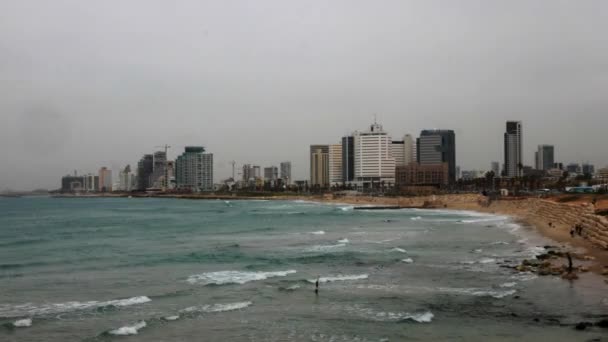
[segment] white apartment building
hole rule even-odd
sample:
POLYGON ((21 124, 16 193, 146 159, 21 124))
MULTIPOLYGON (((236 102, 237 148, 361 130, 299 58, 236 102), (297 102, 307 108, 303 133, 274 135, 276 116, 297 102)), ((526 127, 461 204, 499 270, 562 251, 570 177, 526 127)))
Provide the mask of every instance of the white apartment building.
POLYGON ((392 141, 391 149, 392 155, 395 160, 395 166, 405 166, 411 163, 416 161, 415 144, 413 139, 411 135, 406 134, 402 141, 392 141))
POLYGON ((381 124, 373 123, 368 131, 353 133, 355 156, 354 160, 355 172, 355 181, 363 183, 363 187, 367 183, 383 181, 391 183, 394 183, 395 173, 395 159, 392 155, 392 138, 383 130, 381 124))

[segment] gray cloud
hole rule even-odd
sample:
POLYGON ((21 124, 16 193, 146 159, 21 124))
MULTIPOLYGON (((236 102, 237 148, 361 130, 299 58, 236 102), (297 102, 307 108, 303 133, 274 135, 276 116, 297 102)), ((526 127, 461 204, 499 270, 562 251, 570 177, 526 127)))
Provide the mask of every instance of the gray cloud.
POLYGON ((457 159, 462 168, 488 168, 491 160, 502 160, 502 135, 505 119, 521 119, 524 123, 525 163, 532 164, 535 145, 542 143, 556 144, 556 158, 562 161, 590 161, 602 167, 608 159, 608 150, 604 148, 608 84, 607 3, 603 1, 381 1, 179 1, 40 1, 7 0, 0 3, 0 188, 58 187, 60 176, 72 170, 93 171, 104 165, 116 168, 136 162, 140 156, 167 142, 173 146, 172 157, 186 144, 202 144, 215 154, 217 178, 230 175, 229 160, 269 165, 292 159, 296 178, 308 177, 308 144, 336 142, 345 133, 368 126, 374 112, 394 137, 428 128, 451 128, 457 132, 457 159))

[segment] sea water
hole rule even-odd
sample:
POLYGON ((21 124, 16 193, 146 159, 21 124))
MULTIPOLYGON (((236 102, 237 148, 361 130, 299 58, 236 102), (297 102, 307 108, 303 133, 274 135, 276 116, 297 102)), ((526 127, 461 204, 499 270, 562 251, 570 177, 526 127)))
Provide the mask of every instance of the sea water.
POLYGON ((222 201, 145 198, 38 198, 0 198, 0 340, 5 341, 195 341, 401 341, 405 340, 520 341, 548 339, 555 341, 582 341, 607 336, 599 327, 576 332, 572 325, 581 321, 597 321, 608 313, 607 290, 599 277, 586 273, 575 284, 557 278, 515 273, 504 265, 513 265, 542 251, 548 241, 503 216, 444 210, 354 210, 353 206, 295 201, 222 201), (317 279, 320 284, 319 294, 313 292, 317 279))

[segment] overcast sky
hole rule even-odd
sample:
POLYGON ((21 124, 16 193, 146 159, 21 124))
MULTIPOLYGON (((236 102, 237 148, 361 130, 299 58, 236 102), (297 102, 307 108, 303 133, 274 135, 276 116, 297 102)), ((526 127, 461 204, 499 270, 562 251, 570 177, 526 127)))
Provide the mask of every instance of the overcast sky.
POLYGON ((100 166, 117 168, 136 164, 141 155, 167 143, 173 146, 169 154, 172 159, 187 145, 204 145, 215 157, 216 182, 231 174, 230 160, 267 166, 291 159, 295 179, 308 178, 308 145, 335 142, 346 133, 367 128, 375 114, 394 140, 408 132, 417 136, 421 129, 437 128, 456 130, 457 162, 463 169, 489 169, 491 160, 503 160, 503 134, 506 120, 523 120, 525 164, 533 164, 533 153, 538 143, 555 144, 557 161, 589 161, 599 166, 608 165, 607 131, 608 121, 608 1, 487 1, 359 1, 351 0, 161 1, 145 0, 53 1, 1 0, 0 11, 0 189, 59 188, 61 176, 72 171, 96 172, 100 166))

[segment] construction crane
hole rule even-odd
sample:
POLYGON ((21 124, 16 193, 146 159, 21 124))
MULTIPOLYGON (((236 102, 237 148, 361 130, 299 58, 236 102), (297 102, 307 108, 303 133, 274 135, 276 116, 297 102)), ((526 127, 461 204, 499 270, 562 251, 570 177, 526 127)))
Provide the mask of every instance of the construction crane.
POLYGON ((163 192, 166 192, 168 187, 168 159, 167 152, 169 148, 171 148, 172 147, 166 144, 165 145, 159 146, 155 146, 155 148, 164 148, 165 156, 164 178, 163 182, 162 187, 163 192))

